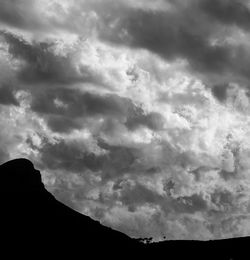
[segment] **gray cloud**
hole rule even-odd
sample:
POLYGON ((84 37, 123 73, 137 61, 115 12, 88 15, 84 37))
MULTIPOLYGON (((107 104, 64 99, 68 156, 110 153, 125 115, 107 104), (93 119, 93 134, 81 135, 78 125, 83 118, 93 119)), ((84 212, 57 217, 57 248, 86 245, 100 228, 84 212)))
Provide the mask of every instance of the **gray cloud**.
POLYGON ((177 212, 187 213, 191 213, 192 214, 196 212, 201 211, 201 212, 207 210, 208 206, 207 205, 207 201, 203 199, 201 195, 199 194, 193 194, 195 195, 188 196, 184 196, 172 201, 171 206, 171 208, 175 210, 177 212))
POLYGON ((223 16, 230 20, 232 25, 235 23, 241 26, 245 25, 248 20, 248 10, 246 6, 235 1, 222 1, 189 1, 187 5, 181 4, 177 1, 172 3, 175 7, 175 11, 154 11, 129 8, 125 5, 118 5, 112 6, 109 1, 105 5, 104 9, 96 7, 98 13, 102 20, 99 30, 99 34, 100 38, 115 44, 124 45, 134 48, 141 48, 146 49, 157 54, 168 61, 175 61, 179 59, 186 59, 192 72, 200 74, 203 80, 210 85, 212 81, 222 83, 226 80, 233 80, 246 83, 249 77, 248 67, 250 58, 248 49, 242 45, 234 46, 226 43, 212 44, 213 39, 218 39, 218 35, 222 35, 224 31, 224 21, 219 14, 221 11, 223 16), (214 10, 218 10, 218 21, 211 19, 209 12, 209 6, 214 10), (228 16, 226 9, 231 10, 228 16))
POLYGON ((68 84, 76 82, 85 81, 92 81, 91 75, 86 71, 84 75, 79 74, 76 69, 75 66, 69 56, 62 56, 54 54, 50 48, 53 47, 53 43, 46 43, 46 42, 30 44, 21 38, 14 35, 6 32, 2 32, 1 34, 5 39, 8 45, 8 50, 12 57, 25 62, 23 66, 19 69, 19 77, 22 81, 30 83, 44 83, 48 82, 51 84, 55 83, 68 84))
POLYGON ((232 178, 236 178, 237 176, 237 172, 233 171, 234 172, 229 172, 224 170, 220 170, 222 171, 219 171, 219 175, 225 180, 228 180, 232 178))
POLYGON ((52 130, 59 132, 67 132, 71 129, 80 129, 83 123, 80 123, 76 120, 80 118, 82 119, 92 117, 119 119, 118 120, 123 123, 130 129, 134 129, 142 125, 154 130, 159 130, 163 125, 163 117, 157 113, 145 113, 143 109, 133 103, 132 100, 113 94, 104 95, 104 96, 87 92, 83 93, 78 90, 76 90, 65 88, 55 88, 51 89, 48 89, 39 93, 34 94, 31 105, 31 109, 35 112, 46 115, 48 115, 48 124, 52 130), (61 102, 61 106, 56 104, 56 101, 61 102))
POLYGON ((125 124, 129 129, 134 129, 138 127, 139 125, 146 126, 150 129, 157 131, 163 128, 164 122, 163 116, 159 113, 155 113, 155 112, 147 114, 144 113, 143 109, 139 108, 136 111, 135 109, 135 113, 128 117, 128 119, 125 124))
MULTIPOLYGON (((245 83, 249 76, 248 70, 250 57, 248 49, 243 46, 231 46, 227 44, 211 44, 211 39, 216 38, 222 29, 224 23, 231 25, 235 24, 241 27, 247 27, 248 23, 249 9, 240 1, 230 1, 220 0, 211 2, 204 0, 200 2, 190 0, 188 5, 184 6, 177 1, 170 3, 175 7, 175 11, 154 11, 132 8, 120 1, 115 5, 110 1, 102 2, 94 1, 91 3, 86 2, 81 4, 76 1, 76 5, 87 10, 95 10, 100 18, 96 28, 99 32, 100 38, 117 44, 125 45, 136 48, 144 48, 154 52, 169 61, 174 61, 178 59, 186 59, 194 73, 201 73, 203 78, 210 82, 215 79, 221 84, 226 80, 234 79, 245 83), (210 16, 218 20, 210 20, 210 16)), ((31 82, 39 82, 46 81, 64 83, 68 83, 85 81, 89 82, 98 81, 92 71, 87 68, 83 68, 84 73, 79 75, 72 65, 71 60, 67 57, 56 56, 51 52, 49 43, 37 44, 32 46, 16 38, 12 35, 6 35, 7 40, 11 46, 10 51, 11 54, 24 60, 28 63, 20 72, 20 77, 24 80, 31 82)), ((4 6, 11 5, 5 2, 4 6)), ((15 1, 14 6, 19 6, 15 1)), ((73 13, 78 11, 74 8, 73 13)))
POLYGON ((4 148, 1 148, 0 151, 0 162, 1 164, 7 162, 10 158, 9 153, 8 155, 8 151, 7 153, 4 148))
POLYGON ((81 129, 83 126, 83 124, 74 119, 72 119, 62 116, 54 116, 52 115, 48 117, 47 122, 47 123, 49 127, 53 132, 62 133, 69 133, 73 130, 77 129, 81 129))
POLYGON ((7 105, 11 105, 18 106, 19 104, 15 96, 11 87, 5 84, 4 83, 1 87, 0 85, 0 104, 7 105))
MULTIPOLYGON (((125 186, 125 187, 126 188, 121 190, 121 194, 119 198, 119 199, 124 205, 128 207, 130 211, 135 211, 136 207, 139 206, 143 205, 146 203, 157 205, 158 204, 162 201, 163 197, 152 191, 148 189, 144 186, 140 184, 136 184, 135 186, 129 187, 125 186)), ((121 182, 121 184, 120 183, 122 189, 122 184, 121 182)), ((126 186, 126 181, 125 184, 126 186)))
POLYGON ((1 22, 17 27, 26 29, 29 28, 29 29, 34 28, 41 27, 41 22, 38 16, 34 13, 35 9, 35 5, 34 2, 31 2, 26 0, 22 1, 14 0, 9 1, 7 0, 1 0, 0 18, 1 22))
MULTIPOLYGON (((80 142, 66 142, 63 140, 58 140, 58 142, 54 144, 47 141, 49 140, 44 140, 41 148, 35 147, 39 152, 41 156, 41 160, 43 167, 50 169, 59 169, 77 173, 84 175, 87 170, 96 171, 104 169, 103 174, 104 178, 105 173, 104 164, 106 164, 106 167, 115 168, 117 165, 112 165, 111 160, 119 156, 115 154, 109 155, 96 155, 88 151, 88 147, 84 143, 80 142)), ((26 140, 29 142, 31 140, 26 140)))
MULTIPOLYGON (((92 152, 89 152, 89 147, 85 144, 81 142, 77 141, 71 142, 66 142, 63 140, 59 140, 54 144, 47 141, 49 140, 44 139, 41 147, 32 147, 36 150, 39 151, 41 158, 42 164, 45 168, 52 169, 61 169, 66 170, 70 172, 83 173, 88 169, 92 171, 97 171, 101 170, 101 176, 103 180, 112 178, 117 176, 121 176, 126 173, 130 173, 130 169, 131 169, 136 158, 136 149, 119 146, 113 146, 109 145, 102 141, 99 142, 99 147, 107 151, 107 153, 101 155, 97 155, 92 152)), ((32 146, 32 141, 29 139, 26 141, 32 146)))
MULTIPOLYGON (((144 48, 148 49, 156 53, 169 60, 180 58, 187 58, 193 67, 200 70, 213 71, 223 70, 225 64, 229 62, 230 52, 229 48, 209 45, 207 32, 211 33, 208 24, 203 33, 197 24, 195 27, 196 18, 192 18, 193 13, 189 15, 187 11, 180 14, 174 14, 163 12, 153 12, 141 10, 130 10, 124 9, 124 14, 119 21, 116 27, 110 32, 100 32, 101 37, 119 43, 126 43, 132 46, 144 48), (124 37, 117 32, 122 31, 126 32, 124 37), (193 24, 194 28, 190 28, 193 24)), ((114 16, 113 20, 107 18, 106 25, 110 24, 118 17, 114 16)))
POLYGON ((211 196, 211 201, 216 207, 216 209, 215 210, 220 213, 226 212, 227 213, 235 211, 236 209, 237 201, 236 203, 235 197, 230 191, 224 190, 215 190, 211 196))
POLYGON ((226 94, 228 86, 228 85, 224 83, 225 84, 215 85, 212 87, 212 92, 215 97, 220 101, 222 102, 226 100, 227 96, 227 92, 226 94))
POLYGON ((245 29, 248 30, 250 29, 250 12, 249 7, 246 6, 246 1, 238 0, 219 0, 215 1, 203 0, 200 4, 201 9, 207 14, 211 16, 212 18, 216 19, 220 22, 231 25, 235 25, 245 29))

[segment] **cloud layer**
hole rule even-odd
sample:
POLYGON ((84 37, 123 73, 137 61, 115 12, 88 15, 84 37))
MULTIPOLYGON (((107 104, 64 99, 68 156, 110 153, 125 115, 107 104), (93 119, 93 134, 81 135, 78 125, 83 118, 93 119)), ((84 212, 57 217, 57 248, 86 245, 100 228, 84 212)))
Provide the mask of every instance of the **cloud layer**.
POLYGON ((249 75, 250 48, 249 43, 250 5, 248 1, 235 0, 197 1, 144 0, 136 1, 88 0, 60 1, 36 0, 10 1, 1 0, 0 5, 0 121, 0 163, 18 157, 26 157, 32 160, 41 171, 45 185, 59 200, 73 208, 133 237, 153 237, 155 241, 167 239, 217 239, 250 235, 250 177, 250 151, 249 134, 250 128, 249 75))

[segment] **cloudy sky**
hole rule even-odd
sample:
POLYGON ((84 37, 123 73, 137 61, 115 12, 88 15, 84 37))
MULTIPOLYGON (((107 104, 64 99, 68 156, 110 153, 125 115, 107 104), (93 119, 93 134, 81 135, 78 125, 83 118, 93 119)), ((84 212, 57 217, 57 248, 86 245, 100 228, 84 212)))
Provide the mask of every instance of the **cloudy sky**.
POLYGON ((132 237, 153 237, 155 241, 167 239, 217 239, 250 235, 250 37, 250 1, 244 0, 54 0, 0 0, 0 163, 19 157, 29 158, 41 172, 46 186, 59 200, 72 208, 132 237))

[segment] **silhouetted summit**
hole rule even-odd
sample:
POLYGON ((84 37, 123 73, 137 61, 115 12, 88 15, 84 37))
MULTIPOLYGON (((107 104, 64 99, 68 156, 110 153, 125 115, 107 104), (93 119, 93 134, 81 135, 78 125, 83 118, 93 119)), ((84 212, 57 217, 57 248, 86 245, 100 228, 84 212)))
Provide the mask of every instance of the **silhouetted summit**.
POLYGON ((40 172, 34 168, 33 164, 28 159, 16 159, 0 165, 0 214, 1 212, 0 231, 1 240, 0 247, 0 252, 7 248, 9 256, 13 254, 20 256, 25 256, 32 251, 37 251, 36 255, 32 255, 32 259, 37 259, 38 255, 52 256, 50 255, 62 256, 69 255, 71 259, 75 254, 81 254, 83 259, 92 259, 85 254, 91 253, 92 257, 98 256, 107 257, 113 259, 118 259, 123 256, 134 258, 138 254, 141 259, 145 258, 162 259, 199 259, 249 259, 248 247, 250 246, 250 239, 246 238, 217 241, 204 242, 198 241, 168 241, 146 245, 128 237, 124 234, 102 225, 98 222, 73 210, 56 200, 53 195, 46 190, 42 182, 40 172))
POLYGON ((142 246, 139 242, 130 238, 124 234, 103 226, 98 222, 73 210, 56 200, 53 195, 46 190, 42 182, 40 172, 34 168, 33 164, 28 159, 16 159, 0 165, 0 177, 1 187, 0 191, 1 209, 1 237, 6 241, 8 240, 10 244, 19 244, 26 241, 28 246, 35 247, 49 244, 54 245, 77 247, 83 247, 85 251, 91 246, 101 248, 105 248, 106 251, 111 250, 115 247, 124 247, 135 248, 142 246))
POLYGON ((33 165, 29 160, 25 159, 16 159, 5 163, 0 166, 1 178, 1 192, 15 193, 18 192, 36 192, 44 190, 44 186, 41 179, 41 175, 39 171, 35 169, 33 165))

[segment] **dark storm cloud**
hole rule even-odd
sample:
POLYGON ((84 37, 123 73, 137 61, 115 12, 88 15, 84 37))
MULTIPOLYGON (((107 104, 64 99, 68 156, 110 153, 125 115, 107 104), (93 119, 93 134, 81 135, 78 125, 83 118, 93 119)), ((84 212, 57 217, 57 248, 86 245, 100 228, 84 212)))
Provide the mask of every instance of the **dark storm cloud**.
MULTIPOLYGON (((186 5, 177 1, 172 3, 175 5, 175 11, 156 11, 130 8, 124 5, 110 5, 107 10, 108 1, 103 11, 101 8, 96 8, 99 15, 102 19, 102 23, 99 27, 99 35, 101 39, 117 44, 126 45, 135 48, 141 48, 146 49, 157 54, 161 57, 168 61, 175 61, 179 59, 183 59, 187 61, 192 72, 201 74, 204 80, 211 83, 211 79, 215 78, 221 82, 226 78, 230 81, 233 77, 236 81, 246 81, 249 77, 250 55, 248 48, 241 46, 233 46, 225 43, 213 44, 211 40, 216 39, 224 29, 225 24, 210 17, 205 7, 207 1, 189 1, 186 5)), ((224 5, 231 10, 233 5, 243 11, 231 11, 229 16, 231 20, 239 20, 241 13, 248 13, 247 7, 235 5, 226 0, 224 5)), ((219 6, 221 1, 209 1, 209 3, 219 6)))
POLYGON ((73 120, 79 117, 83 118, 90 117, 95 117, 110 116, 122 119, 122 118, 126 116, 130 107, 132 104, 129 100, 115 95, 101 96, 96 94, 86 93, 81 93, 80 91, 71 89, 63 88, 57 88, 38 93, 34 97, 31 105, 31 109, 36 112, 42 114, 47 114, 51 116, 49 122, 49 124, 54 126, 54 128, 59 128, 60 130, 60 126, 64 120, 65 126, 68 121, 69 125, 74 125, 73 120), (60 106, 56 105, 56 99, 63 104, 60 106))
POLYGON ((31 89, 32 99, 31 109, 41 114, 46 114, 47 122, 50 128, 56 132, 63 132, 67 133, 74 129, 81 129, 82 123, 76 118, 102 117, 117 118, 121 123, 125 123, 129 129, 133 130, 140 126, 145 126, 153 130, 158 130, 162 128, 163 124, 163 119, 161 115, 156 113, 145 114, 143 110, 135 105, 131 100, 114 95, 99 96, 101 95, 87 93, 83 94, 78 91, 66 88, 66 86, 79 82, 100 82, 97 75, 96 76, 85 67, 81 67, 80 72, 77 69, 74 63, 69 56, 63 56, 57 55, 52 51, 53 43, 29 43, 22 39, 12 34, 2 31, 2 35, 7 43, 9 54, 16 59, 22 61, 22 65, 19 69, 18 74, 20 80, 25 83, 43 83, 48 85, 42 89, 34 88, 31 89), (63 84, 65 87, 57 88, 49 88, 50 84, 63 84), (63 104, 59 105, 56 102, 57 100, 63 104))
POLYGON ((153 113, 146 115, 143 110, 136 106, 131 100, 115 95, 109 95, 101 96, 96 94, 84 93, 68 88, 69 85, 78 82, 96 82, 99 80, 96 74, 96 78, 86 67, 82 67, 79 72, 70 57, 57 55, 52 51, 53 43, 29 43, 18 37, 2 31, 2 35, 5 39, 8 45, 8 50, 13 58, 23 61, 24 65, 19 70, 19 77, 23 82, 30 83, 45 83, 48 85, 43 88, 35 88, 31 89, 32 99, 31 109, 36 112, 47 116, 47 121, 49 126, 53 131, 60 132, 69 132, 73 129, 79 129, 83 126, 76 118, 101 117, 117 118, 121 123, 125 123, 129 129, 134 129, 142 125, 150 128, 156 130, 162 127, 163 121, 162 117, 158 113, 153 113), (66 87, 49 88, 49 84, 57 84, 61 83, 66 87), (55 103, 59 100, 59 104, 55 103))
POLYGON ((237 0, 219 0, 213 1, 209 0, 205 0, 200 3, 201 8, 206 14, 210 15, 213 19, 217 19, 219 21, 223 23, 231 25, 235 25, 245 29, 248 30, 250 29, 250 11, 246 5, 245 5, 247 1, 237 0))
POLYGON ((48 124, 52 130, 59 132, 67 132, 71 129, 80 129, 82 124, 75 120, 80 119, 89 118, 93 117, 118 119, 122 123, 123 123, 130 129, 134 129, 142 125, 155 130, 160 129, 164 123, 161 115, 156 113, 151 113, 147 114, 139 107, 132 102, 132 100, 112 94, 102 96, 97 94, 88 93, 83 93, 78 90, 63 88, 54 88, 52 89, 47 89, 41 92, 34 94, 31 105, 31 109, 35 112, 48 116, 48 124), (56 101, 61 102, 61 106, 57 104, 56 101))
POLYGON ((227 96, 227 94, 228 84, 227 84, 223 83, 225 84, 214 85, 212 88, 212 92, 215 97, 220 101, 222 102, 226 100, 227 96))
POLYGON ((133 211, 139 206, 143 205, 147 203, 155 205, 159 205, 166 214, 169 214, 170 212, 181 213, 194 213, 200 211, 204 211, 208 208, 208 204, 206 200, 202 198, 202 194, 194 194, 190 196, 186 196, 175 198, 170 195, 166 196, 161 195, 156 192, 149 189, 140 183, 136 183, 135 185, 131 186, 124 180, 118 180, 113 187, 114 191, 120 190, 120 195, 119 200, 125 205, 129 208, 129 210, 133 211))
POLYGON ((135 113, 130 116, 127 121, 125 125, 130 129, 132 130, 138 127, 139 125, 146 126, 150 129, 156 131, 162 129, 164 124, 164 120, 161 114, 153 112, 148 114, 145 114, 142 108, 138 108, 135 112, 135 113))
MULTIPOLYGON (((173 61, 180 58, 187 60, 192 70, 199 72, 206 76, 210 73, 218 75, 229 74, 238 78, 249 78, 249 65, 250 55, 248 50, 241 46, 236 47, 225 45, 211 44, 210 40, 220 32, 219 29, 226 25, 236 25, 247 30, 249 23, 250 12, 243 1, 229 0, 218 0, 214 1, 204 0, 199 1, 189 0, 186 4, 176 1, 169 1, 174 8, 174 11, 155 11, 144 9, 133 8, 121 1, 114 3, 114 1, 92 1, 84 3, 77 1, 75 3, 75 7, 71 10, 70 19, 74 21, 74 16, 78 23, 79 10, 92 11, 96 11, 99 21, 97 28, 100 38, 118 44, 126 45, 136 48, 144 48, 156 53, 166 60, 173 61)), ((12 54, 19 57, 27 62, 20 75, 25 81, 51 81, 67 83, 73 81, 92 81, 93 79, 87 69, 83 76, 77 74, 67 57, 56 56, 49 51, 49 47, 47 44, 30 46, 26 43, 7 35, 8 40, 12 46, 12 54), (16 54, 21 51, 22 54, 16 54)), ((29 22, 33 19, 34 6, 26 1, 23 2, 3 0, 1 4, 0 16, 2 20, 16 26, 20 25, 24 27, 34 23, 29 22)), ((67 24, 71 24, 70 20, 67 24)))
POLYGON ((83 67, 79 70, 83 73, 78 72, 74 63, 70 56, 68 55, 63 56, 55 54, 52 49, 54 43, 43 42, 30 44, 21 38, 15 35, 5 32, 1 32, 0 36, 3 36, 5 40, 8 45, 8 50, 10 55, 14 58, 20 60, 24 62, 19 71, 19 77, 22 81, 30 83, 48 83, 52 84, 54 83, 69 84, 79 82, 91 82, 95 81, 92 76, 90 70, 89 72, 87 67, 83 67))
POLYGON ((220 170, 222 171, 218 171, 220 172, 218 173, 221 177, 222 178, 226 181, 228 180, 237 178, 237 172, 235 171, 229 172, 224 170, 220 170))
MULTIPOLYGON (((158 54, 168 60, 175 60, 178 58, 186 58, 195 69, 203 71, 210 71, 212 72, 224 69, 225 64, 229 62, 230 55, 230 51, 227 47, 214 46, 210 46, 205 32, 200 31, 199 28, 195 31, 189 27, 195 26, 195 20, 188 16, 185 12, 181 15, 175 15, 164 12, 153 12, 141 10, 129 10, 126 15, 122 17, 113 31, 105 31, 100 32, 101 37, 117 43, 123 44, 126 43, 133 47, 145 48, 158 54), (125 31, 124 36, 119 33, 119 31, 125 31)), ((114 21, 107 20, 109 24, 114 21)))
POLYGON ((234 194, 227 190, 223 190, 217 189, 219 190, 215 190, 211 195, 211 202, 215 204, 221 212, 222 211, 230 211, 234 209, 236 205, 235 204, 235 199, 234 194))
MULTIPOLYGON (((86 147, 82 143, 76 142, 68 142, 68 143, 63 140, 59 140, 58 142, 54 144, 50 143, 46 140, 44 140, 41 148, 36 148, 40 153, 42 162, 45 167, 49 169, 61 169, 66 170, 72 172, 81 172, 86 170, 89 166, 88 161, 91 156, 92 155, 88 155, 86 147)), ((95 157, 97 164, 98 159, 95 157)), ((95 165, 92 169, 95 167, 99 168, 95 165)), ((101 156, 100 159, 101 161, 101 156)))
POLYGON ((18 106, 19 104, 15 96, 11 87, 5 84, 4 83, 1 87, 0 85, 0 104, 5 105, 11 105, 18 106))
MULTIPOLYGON (((119 199, 123 204, 123 205, 127 206, 130 211, 135 211, 136 207, 139 206, 143 205, 146 203, 157 205, 163 200, 163 197, 155 192, 150 190, 144 186, 138 183, 134 186, 129 188, 125 186, 125 188, 121 190, 121 194, 119 198, 119 199)), ((122 183, 121 185, 120 183, 121 187, 122 189, 122 183)), ((126 181, 125 184, 126 186, 126 181)))
POLYGON ((139 150, 135 148, 123 146, 121 145, 110 145, 106 143, 102 140, 100 139, 98 143, 99 147, 100 147, 108 152, 108 154, 104 157, 106 158, 103 165, 103 169, 104 177, 107 179, 114 177, 120 176, 126 173, 132 173, 133 171, 133 167, 135 162, 138 157, 139 150))
POLYGON ((77 121, 77 120, 69 118, 62 116, 56 116, 50 115, 47 121, 47 123, 49 127, 53 132, 62 133, 69 133, 74 129, 80 129, 83 127, 82 123, 77 121))
POLYGON ((120 146, 113 146, 109 145, 102 141, 98 143, 101 148, 106 150, 108 152, 105 154, 97 155, 88 151, 87 146, 79 141, 67 142, 62 139, 58 140, 58 142, 53 144, 44 139, 41 147, 34 147, 30 139, 28 138, 27 143, 40 153, 42 163, 45 168, 52 169, 62 169, 67 171, 72 172, 83 174, 88 169, 95 172, 101 170, 101 175, 103 180, 108 179, 119 176, 121 176, 125 173, 129 172, 133 164, 136 159, 136 149, 120 146))
POLYGON ((172 201, 171 205, 176 212, 190 213, 194 213, 200 211, 204 211, 208 208, 207 201, 203 199, 201 195, 199 194, 192 194, 194 195, 181 197, 172 201))

